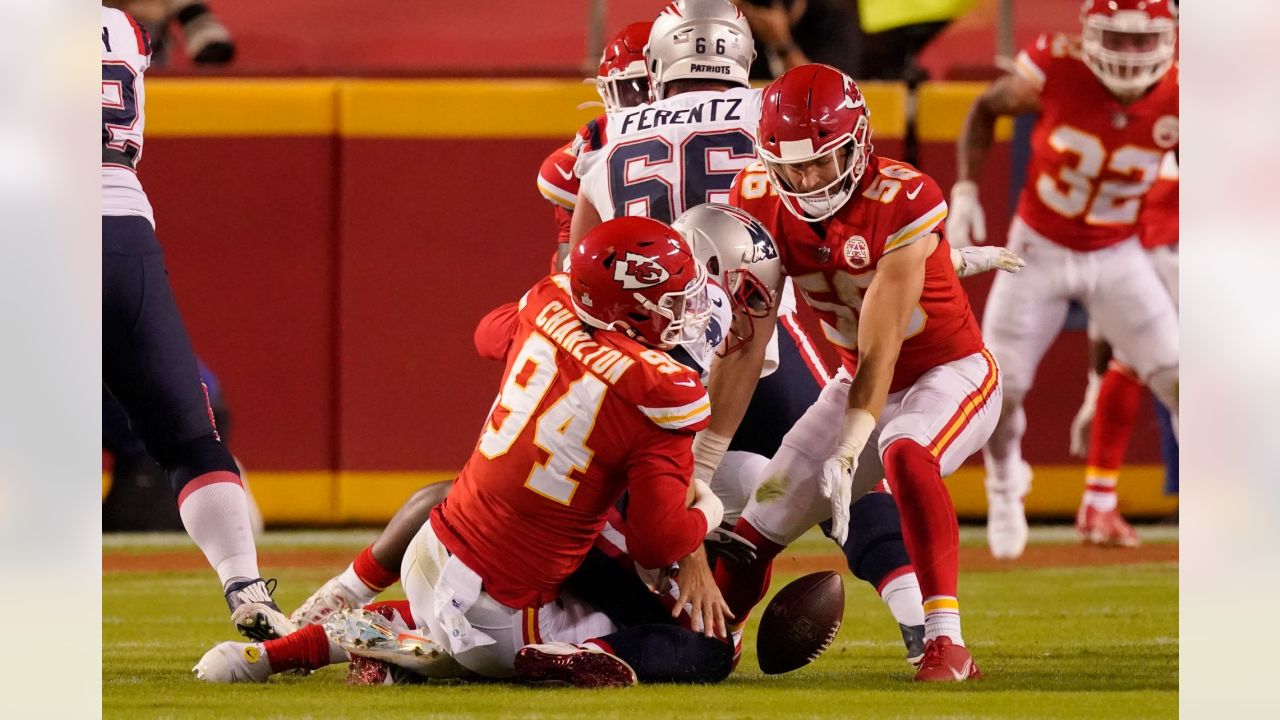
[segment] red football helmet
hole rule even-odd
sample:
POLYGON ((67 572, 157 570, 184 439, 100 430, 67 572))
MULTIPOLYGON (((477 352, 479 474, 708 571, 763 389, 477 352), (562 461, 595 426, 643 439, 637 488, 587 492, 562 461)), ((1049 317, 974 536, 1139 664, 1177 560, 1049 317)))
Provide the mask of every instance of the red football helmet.
POLYGON ((847 202, 865 171, 872 149, 868 109, 857 85, 848 75, 828 65, 812 64, 790 69, 764 89, 757 139, 757 150, 785 207, 799 218, 809 221, 828 219, 847 202), (818 188, 800 188, 794 178, 805 168, 814 172, 815 166, 820 178, 830 180, 818 188))
POLYGON ((641 104, 650 101, 650 88, 646 70, 644 48, 648 40, 653 21, 630 23, 605 47, 595 82, 598 91, 608 112, 641 104))
POLYGON ((1085 63, 1108 89, 1119 96, 1139 93, 1159 81, 1173 65, 1176 45, 1177 9, 1169 0, 1084 0, 1081 12, 1083 28, 1082 50, 1085 63))
POLYGON ((571 252, 569 267, 570 293, 576 313, 585 324, 599 329, 620 331, 650 346, 666 349, 682 342, 702 338, 710 316, 710 306, 706 290, 707 274, 679 233, 656 219, 627 216, 605 222, 588 232, 571 252))

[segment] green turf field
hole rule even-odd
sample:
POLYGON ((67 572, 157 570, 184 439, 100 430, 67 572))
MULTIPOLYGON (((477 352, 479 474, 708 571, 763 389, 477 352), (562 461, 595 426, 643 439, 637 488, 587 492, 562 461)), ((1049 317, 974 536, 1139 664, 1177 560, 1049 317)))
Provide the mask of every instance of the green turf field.
MULTIPOLYGON (((752 628, 739 671, 720 686, 644 686, 618 691, 451 685, 348 688, 343 665, 306 677, 281 676, 264 686, 214 686, 195 681, 189 670, 212 644, 235 638, 212 571, 106 571, 103 580, 103 717, 126 718, 385 718, 508 717, 676 718, 715 717, 1015 718, 1174 717, 1178 710, 1178 576, 1176 563, 1165 561, 1132 564, 1030 568, 1011 565, 991 570, 962 571, 960 590, 966 640, 987 677, 980 682, 942 686, 915 686, 895 626, 871 588, 846 576, 846 620, 834 645, 816 663, 783 677, 767 678, 756 667, 752 628)), ((349 549, 353 554, 373 536, 367 531, 270 533, 259 544, 261 552, 349 549)), ((287 612, 339 569, 338 565, 280 569, 278 599, 287 612)), ((104 555, 192 552, 185 536, 104 536, 104 555)), ((807 537, 791 549, 797 554, 831 555, 831 546, 821 538, 807 537)), ((1069 543, 1071 534, 1057 528, 1034 532, 1033 544, 1069 543)), ((1147 546, 1177 541, 1172 530, 1144 527, 1147 546)), ((982 545, 981 530, 965 530, 964 545, 982 545)), ((775 576, 774 590, 796 576, 775 576)))

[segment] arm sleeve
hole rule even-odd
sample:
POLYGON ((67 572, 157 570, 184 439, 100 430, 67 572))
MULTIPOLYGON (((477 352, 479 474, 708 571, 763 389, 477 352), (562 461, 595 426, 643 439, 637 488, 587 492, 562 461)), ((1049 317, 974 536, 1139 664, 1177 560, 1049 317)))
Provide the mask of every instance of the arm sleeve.
POLYGON ((647 434, 643 449, 633 454, 628 465, 628 489, 630 497, 627 508, 626 539, 629 553, 640 566, 648 568, 666 567, 695 550, 708 532, 706 519, 701 511, 688 508, 686 504, 692 468, 692 433, 660 430, 652 427, 647 434))
POLYGON ((474 341, 477 352, 485 359, 504 361, 515 333, 518 313, 518 303, 512 302, 498 307, 488 313, 480 322, 475 330, 474 341))

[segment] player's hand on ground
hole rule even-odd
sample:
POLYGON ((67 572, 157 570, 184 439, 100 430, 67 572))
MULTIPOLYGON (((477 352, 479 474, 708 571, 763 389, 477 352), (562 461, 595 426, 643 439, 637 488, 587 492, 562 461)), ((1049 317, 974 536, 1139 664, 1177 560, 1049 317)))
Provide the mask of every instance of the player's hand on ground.
POLYGON ((678 580, 680 594, 678 601, 672 611, 672 617, 677 617, 682 609, 688 604, 692 630, 708 637, 726 638, 729 622, 733 616, 718 587, 708 564, 705 550, 700 545, 694 552, 680 560, 678 580))
POLYGON ((847 539, 850 517, 850 509, 854 473, 857 465, 857 457, 838 454, 825 461, 822 472, 821 491, 831 500, 832 516, 831 537, 841 544, 847 539))
POLYGON ((704 545, 709 559, 723 557, 739 564, 745 564, 755 560, 757 547, 745 538, 734 532, 729 524, 724 523, 710 531, 705 539, 704 545))
POLYGON ((985 243, 986 237, 985 216, 978 197, 978 188, 975 182, 967 180, 956 183, 952 189, 947 224, 947 236, 953 247, 960 248, 985 243))

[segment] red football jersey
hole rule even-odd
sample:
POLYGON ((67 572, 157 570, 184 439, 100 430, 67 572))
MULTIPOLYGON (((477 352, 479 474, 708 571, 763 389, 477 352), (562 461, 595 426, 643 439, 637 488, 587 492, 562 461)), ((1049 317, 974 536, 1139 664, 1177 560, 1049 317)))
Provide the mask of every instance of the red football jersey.
POLYGON ((539 606, 555 599, 561 582, 579 566, 622 493, 629 490, 627 540, 633 558, 646 567, 665 567, 696 548, 708 530, 703 513, 685 507, 692 471, 692 434, 706 426, 711 404, 696 372, 617 332, 593 331, 578 322, 569 298, 567 274, 546 277, 527 293, 513 314, 508 307, 490 314, 477 334, 477 347, 494 354, 506 340, 506 366, 502 387, 474 451, 446 499, 431 515, 432 526, 443 545, 483 578, 485 592, 511 608, 539 606))
MULTIPOLYGON (((553 213, 557 227, 557 242, 565 246, 569 241, 572 216, 581 182, 573 171, 580 151, 585 150, 597 150, 604 145, 607 116, 601 115, 582 127, 571 141, 553 151, 541 164, 537 179, 537 186, 542 196, 553 205, 553 213)), ((559 272, 561 268, 552 266, 552 273, 559 272)))
POLYGON ((1146 197, 1140 219, 1142 244, 1146 249, 1178 244, 1179 236, 1179 218, 1178 163, 1172 152, 1165 157, 1158 180, 1146 197))
POLYGON ((1079 37, 1044 33, 1017 57, 1018 73, 1040 86, 1041 113, 1033 129, 1027 178, 1016 213, 1035 231, 1059 244, 1080 251, 1095 251, 1136 235, 1144 198, 1156 180, 1164 153, 1179 146, 1178 73, 1177 64, 1143 97, 1127 105, 1117 100, 1082 61, 1079 37))
MULTIPOLYGON (((832 218, 818 223, 803 222, 787 210, 774 190, 761 163, 750 165, 735 178, 729 202, 748 211, 765 225, 774 238, 785 271, 820 318, 822 330, 850 371, 856 370, 858 318, 865 290, 870 287, 878 263, 885 254, 936 233, 941 234, 948 208, 936 181, 905 163, 872 154, 866 170, 852 197, 832 218)), ((906 388, 930 368, 979 352, 983 347, 980 329, 952 264, 949 245, 945 241, 928 257, 921 299, 910 320, 891 383, 891 393, 906 388)))
POLYGON ((570 141, 553 152, 542 162, 537 179, 537 187, 545 199, 552 203, 557 227, 557 242, 561 244, 568 243, 570 235, 570 223, 579 188, 579 180, 573 171, 577 156, 574 147, 575 141, 570 141))

